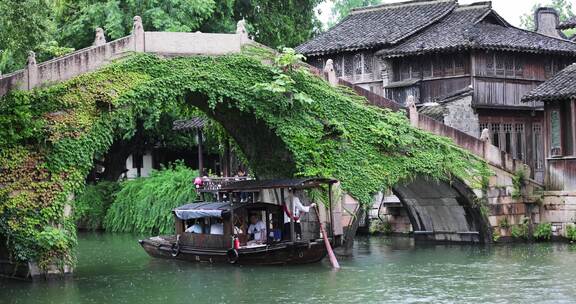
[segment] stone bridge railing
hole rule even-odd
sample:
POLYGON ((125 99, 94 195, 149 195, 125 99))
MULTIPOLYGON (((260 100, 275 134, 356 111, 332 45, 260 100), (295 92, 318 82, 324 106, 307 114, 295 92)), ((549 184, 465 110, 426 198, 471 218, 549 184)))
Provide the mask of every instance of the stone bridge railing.
MULTIPOLYGON (((358 94, 363 96, 373 105, 379 107, 392 109, 394 111, 405 110, 407 113, 412 125, 421 129, 432 133, 438 135, 450 138, 459 146, 468 151, 486 160, 492 166, 501 169, 510 173, 514 173, 519 168, 528 168, 522 161, 515 159, 510 155, 495 146, 491 144, 489 134, 487 129, 483 131, 481 138, 477 138, 424 115, 419 115, 414 104, 410 106, 406 107, 394 101, 381 96, 367 90, 341 78, 336 80, 338 84, 352 88, 358 94)), ((324 76, 328 79, 328 75, 324 76)))
POLYGON ((42 63, 36 63, 35 54, 30 51, 26 68, 6 75, 0 75, 0 98, 13 89, 29 90, 38 87, 57 83, 97 69, 113 60, 134 52, 146 52, 165 56, 206 55, 222 55, 240 52, 243 44, 250 43, 243 21, 238 22, 236 33, 230 34, 196 32, 192 33, 176 32, 144 32, 141 19, 137 15, 134 19, 133 29, 131 35, 109 42, 105 41, 103 29, 97 29, 94 45, 42 63))

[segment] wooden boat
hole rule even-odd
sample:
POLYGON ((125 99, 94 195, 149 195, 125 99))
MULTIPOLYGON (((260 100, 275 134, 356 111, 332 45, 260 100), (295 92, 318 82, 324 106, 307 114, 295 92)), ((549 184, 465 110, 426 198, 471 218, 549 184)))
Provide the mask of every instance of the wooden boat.
MULTIPOLYGON (((281 204, 286 204, 286 209, 292 206, 295 191, 319 187, 326 185, 330 186, 336 181, 328 179, 300 179, 296 180, 283 180, 261 181, 251 180, 235 182, 217 187, 219 193, 213 197, 229 198, 225 201, 207 202, 206 201, 187 204, 176 208, 172 212, 176 221, 175 235, 153 237, 139 241, 144 250, 152 257, 183 260, 192 262, 225 263, 244 265, 260 265, 301 264, 318 262, 326 256, 327 250, 318 228, 314 223, 308 223, 308 229, 301 239, 296 238, 294 231, 295 225, 291 217, 290 232, 284 230, 284 208, 281 204), (249 236, 246 232, 248 215, 258 215, 266 228, 266 240, 259 242, 249 241, 249 236), (275 202, 257 201, 266 197, 262 191, 267 191, 268 197, 275 202), (239 198, 245 195, 251 197, 245 202, 239 198), (215 225, 221 225, 219 229, 214 229, 215 225), (218 230, 216 235, 210 230, 218 230)), ((335 245, 333 232, 330 232, 330 240, 335 245)), ((332 216, 327 216, 327 221, 332 222, 332 216)), ((328 200, 331 204, 331 194, 328 200)), ((326 214, 332 214, 329 210, 326 214)))

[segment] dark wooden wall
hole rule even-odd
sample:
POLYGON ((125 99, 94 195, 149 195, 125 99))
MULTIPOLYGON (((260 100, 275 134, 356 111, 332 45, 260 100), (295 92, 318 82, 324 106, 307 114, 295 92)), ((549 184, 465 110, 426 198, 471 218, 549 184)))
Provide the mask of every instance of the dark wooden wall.
POLYGON ((464 52, 405 57, 391 60, 392 74, 390 78, 391 83, 386 89, 386 96, 404 104, 408 95, 417 96, 420 103, 430 102, 464 89, 472 85, 474 89, 474 105, 498 108, 524 108, 543 107, 542 103, 522 103, 520 98, 575 60, 571 58, 557 55, 539 55, 516 52, 475 51, 471 52, 464 52))
POLYGON ((573 61, 574 59, 561 56, 526 54, 515 52, 476 51, 471 54, 471 60, 474 91, 474 97, 473 101, 475 105, 484 106, 509 108, 526 107, 542 107, 543 103, 522 103, 521 98, 541 83, 555 74, 573 61))
POLYGON ((576 190, 576 158, 567 159, 565 158, 558 159, 547 159, 548 166, 547 175, 547 190, 560 190, 571 191, 576 190))

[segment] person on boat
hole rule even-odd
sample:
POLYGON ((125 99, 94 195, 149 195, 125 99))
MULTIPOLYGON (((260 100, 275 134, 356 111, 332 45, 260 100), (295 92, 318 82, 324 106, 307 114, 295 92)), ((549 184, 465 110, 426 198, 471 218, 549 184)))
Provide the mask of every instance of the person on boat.
POLYGON ((260 244, 266 241, 267 236, 265 223, 261 220, 259 218, 257 215, 252 215, 251 214, 250 219, 251 224, 248 229, 248 234, 249 234, 251 239, 253 239, 248 243, 255 243, 260 244))
MULTIPOLYGON (((239 167, 235 176, 235 180, 238 181, 242 180, 246 178, 246 173, 243 169, 239 167)), ((248 194, 245 192, 240 192, 240 202, 247 202, 248 200, 248 194)))
POLYGON ((301 213, 307 213, 311 210, 309 209, 317 207, 315 203, 310 204, 309 206, 304 206, 300 200, 297 196, 293 196, 292 211, 290 211, 286 203, 283 205, 284 215, 284 231, 285 239, 291 240, 291 235, 290 220, 292 219, 294 223, 294 231, 296 235, 296 239, 299 240, 301 239, 302 229, 301 231, 300 217, 301 213))
POLYGON ((221 219, 217 219, 216 222, 212 223, 212 224, 210 227, 210 234, 215 235, 223 235, 224 233, 223 229, 224 229, 222 220, 221 219))
POLYGON ((194 233, 201 234, 203 233, 202 229, 203 231, 202 227, 198 221, 197 221, 192 225, 190 226, 184 231, 188 233, 194 233))
POLYGON ((243 228, 245 228, 244 225, 243 221, 238 215, 234 215, 234 222, 233 220, 234 226, 234 234, 237 235, 243 234, 243 228))

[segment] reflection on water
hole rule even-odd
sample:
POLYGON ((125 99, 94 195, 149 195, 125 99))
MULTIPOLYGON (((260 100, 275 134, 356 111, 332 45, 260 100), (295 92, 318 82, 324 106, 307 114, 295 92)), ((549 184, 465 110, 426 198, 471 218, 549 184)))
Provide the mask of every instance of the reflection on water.
POLYGON ((252 303, 256 302, 307 303, 428 303, 432 302, 475 303, 576 303, 576 245, 558 244, 543 244, 483 247, 447 245, 416 245, 410 238, 361 238, 356 242, 354 258, 340 258, 342 270, 332 271, 327 261, 310 265, 283 267, 246 267, 198 264, 149 258, 137 244, 138 236, 122 234, 79 234, 78 266, 72 279, 62 281, 32 283, 0 280, 0 303, 252 303))

